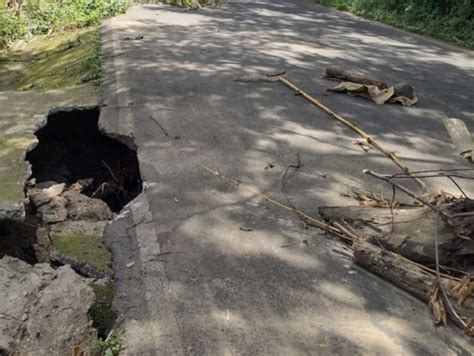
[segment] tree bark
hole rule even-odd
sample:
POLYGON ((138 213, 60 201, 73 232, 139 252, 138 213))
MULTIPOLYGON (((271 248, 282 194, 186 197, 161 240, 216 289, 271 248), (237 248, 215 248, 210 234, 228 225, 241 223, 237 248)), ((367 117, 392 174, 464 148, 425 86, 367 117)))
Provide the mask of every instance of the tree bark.
POLYGON ((381 89, 386 89, 389 85, 386 83, 373 78, 365 77, 355 72, 342 69, 343 68, 331 67, 326 69, 326 77, 331 78, 342 79, 340 80, 367 85, 374 85, 381 89))
MULTIPOLYGON (((364 241, 356 241, 353 245, 354 254, 353 259, 355 263, 371 271, 406 291, 424 302, 428 303, 430 299, 432 287, 436 280, 435 276, 412 263, 400 256, 392 252, 384 250, 379 247, 364 241)), ((456 311, 464 320, 474 319, 474 299, 471 294, 461 305, 456 303, 456 300, 450 299, 456 311)), ((441 281, 448 295, 452 296, 450 291, 458 282, 441 277, 441 281)))

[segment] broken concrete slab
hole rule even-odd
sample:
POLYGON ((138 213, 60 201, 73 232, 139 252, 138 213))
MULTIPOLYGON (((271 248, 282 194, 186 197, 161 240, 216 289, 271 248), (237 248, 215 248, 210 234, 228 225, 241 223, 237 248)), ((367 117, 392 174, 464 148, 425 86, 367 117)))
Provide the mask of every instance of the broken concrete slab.
POLYGON ((68 210, 65 206, 69 203, 66 198, 62 196, 57 196, 51 200, 48 204, 43 205, 38 208, 38 212, 40 215, 43 222, 48 223, 56 223, 61 222, 66 220, 68 216, 68 210))
POLYGON ((28 194, 31 202, 37 207, 50 202, 54 198, 63 193, 66 185, 63 183, 59 184, 55 184, 43 189, 36 189, 34 188, 29 190, 28 194))
POLYGON ((69 267, 65 266, 55 270, 46 264, 39 264, 32 266, 16 258, 5 256, 0 261, 0 327, 0 350, 9 354, 58 354, 65 355, 70 354, 73 347, 78 346, 83 349, 87 348, 96 337, 96 333, 88 316, 88 311, 94 300, 94 293, 92 289, 85 281, 69 267))
POLYGON ((31 173, 29 164, 25 160, 26 153, 36 145, 37 140, 34 134, 36 130, 46 124, 46 118, 48 113, 59 108, 84 107, 98 106, 98 97, 96 88, 91 84, 85 84, 80 86, 65 89, 40 92, 0 92, 0 190, 0 219, 6 219, 23 220, 25 215, 23 201, 25 197, 24 192, 25 183, 31 173))
POLYGON ((91 198, 75 190, 69 190, 64 193, 63 196, 67 201, 68 219, 77 221, 82 220, 99 221, 110 220, 113 218, 113 214, 109 207, 103 200, 91 198))

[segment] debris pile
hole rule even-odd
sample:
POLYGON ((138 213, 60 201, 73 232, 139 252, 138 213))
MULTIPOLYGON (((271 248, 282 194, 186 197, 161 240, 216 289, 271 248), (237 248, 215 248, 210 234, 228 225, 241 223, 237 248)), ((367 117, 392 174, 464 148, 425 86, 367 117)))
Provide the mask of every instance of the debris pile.
POLYGON ((39 262, 51 262, 61 264, 68 264, 81 274, 93 278, 105 278, 111 275, 111 271, 108 265, 110 261, 110 255, 104 244, 103 237, 104 231, 108 221, 112 219, 114 215, 106 203, 102 200, 89 197, 82 193, 90 183, 91 179, 85 179, 77 182, 66 188, 64 183, 58 184, 54 182, 43 183, 38 185, 31 183, 27 190, 27 196, 30 202, 28 206, 29 214, 35 216, 38 222, 38 228, 36 232, 36 242, 34 246, 36 253, 39 262))
POLYGON ((379 275, 429 304, 434 316, 435 323, 446 325, 448 319, 463 329, 469 336, 474 336, 474 282, 471 277, 474 273, 474 201, 466 197, 442 199, 435 197, 429 201, 425 198, 420 198, 412 205, 403 205, 394 200, 389 200, 373 194, 356 196, 360 206, 330 207, 321 207, 318 212, 326 222, 334 226, 339 226, 346 235, 344 242, 348 243, 354 252, 353 258, 355 263, 379 275), (420 200, 427 203, 420 205, 420 200))
POLYGON ((100 133, 97 126, 99 113, 98 109, 88 109, 53 113, 49 116, 47 125, 35 133, 40 143, 25 156, 32 166, 32 176, 25 188, 25 221, 0 221, 0 265, 0 299, 10 301, 0 307, 0 354, 26 354, 33 352, 43 354, 82 354, 76 350, 88 351, 92 341, 109 336, 116 317, 112 305, 114 295, 113 274, 111 267, 111 254, 105 243, 104 233, 107 225, 123 207, 141 192, 141 181, 136 151, 122 143, 100 133))
POLYGON ((382 105, 387 102, 392 103, 399 103, 405 106, 412 106, 416 104, 418 100, 415 91, 413 87, 405 83, 398 83, 393 86, 379 80, 365 77, 355 72, 346 70, 339 68, 327 68, 325 74, 326 78, 333 78, 343 80, 337 85, 328 89, 328 91, 337 92, 346 92, 351 95, 360 96, 372 100, 378 105, 382 105))
MULTIPOLYGON (((286 177, 290 168, 297 170, 301 165, 300 158, 297 153, 297 164, 288 166, 282 177, 281 192, 287 203, 277 200, 239 182, 235 178, 225 176, 220 171, 201 165, 204 170, 238 188, 249 192, 276 206, 294 214, 307 225, 319 228, 350 246, 356 263, 388 280, 429 304, 438 324, 446 324, 448 319, 465 331, 467 335, 474 336, 474 283, 471 278, 474 271, 474 204, 454 178, 474 179, 474 177, 461 173, 474 169, 462 169, 447 171, 439 170, 412 172, 401 158, 361 128, 327 106, 322 101, 306 92, 288 77, 284 71, 274 74, 249 75, 235 80, 245 82, 279 82, 315 107, 326 113, 328 117, 348 127, 360 137, 352 143, 359 146, 366 152, 373 147, 400 168, 401 173, 387 176, 364 170, 365 173, 391 184, 393 191, 393 199, 389 200, 380 195, 373 193, 357 196, 360 206, 342 207, 323 207, 318 210, 322 219, 312 217, 297 208, 291 201, 284 189, 286 177), (443 193, 437 193, 423 178, 448 178, 461 192, 461 198, 448 197, 443 193), (413 180, 423 192, 423 196, 415 194, 403 185, 394 181, 401 178, 413 180), (415 203, 409 206, 402 205, 394 199, 397 190, 415 199, 415 203)), ((413 87, 404 83, 393 85, 340 68, 327 68, 325 78, 343 80, 332 91, 344 91, 369 98, 379 104, 387 102, 398 102, 406 106, 414 105, 418 100, 413 87)), ((472 149, 472 138, 464 124, 455 119, 445 119, 445 125, 461 156, 471 161, 472 149)))

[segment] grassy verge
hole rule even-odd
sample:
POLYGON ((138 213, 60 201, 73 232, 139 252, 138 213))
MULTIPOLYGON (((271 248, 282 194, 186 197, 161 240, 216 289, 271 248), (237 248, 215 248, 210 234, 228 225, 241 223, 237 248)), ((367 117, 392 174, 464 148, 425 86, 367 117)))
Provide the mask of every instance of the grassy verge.
POLYGON ((155 3, 160 2, 176 6, 184 7, 193 8, 201 6, 217 6, 221 5, 223 0, 139 0, 136 2, 143 3, 155 3))
POLYGON ((100 42, 98 30, 98 26, 103 18, 125 12, 132 0, 27 0, 12 2, 7 6, 6 0, 0 0, 0 90, 18 90, 23 91, 31 89, 44 90, 68 87, 92 81, 98 83, 100 79, 100 42))
POLYGON ((98 29, 95 25, 85 29, 65 31, 61 33, 48 36, 38 36, 27 42, 19 42, 12 46, 0 59, 0 90, 18 90, 22 91, 31 89, 40 90, 54 89, 76 85, 92 81, 98 83, 100 79, 100 63, 99 59, 100 43, 98 29))
POLYGON ((448 41, 474 50, 474 5, 471 0, 434 0, 430 1, 414 0, 399 0, 395 1, 389 0, 385 1, 375 0, 315 0, 317 3, 345 11, 349 11, 363 17, 381 22, 406 30, 413 32, 432 36, 436 38, 448 41))
POLYGON ((21 5, 7 5, 5 0, 0 0, 0 48, 5 47, 18 39, 34 35, 48 34, 64 30, 82 28, 98 24, 103 18, 115 15, 125 11, 130 4, 130 0, 26 0, 16 3, 21 3, 21 5))

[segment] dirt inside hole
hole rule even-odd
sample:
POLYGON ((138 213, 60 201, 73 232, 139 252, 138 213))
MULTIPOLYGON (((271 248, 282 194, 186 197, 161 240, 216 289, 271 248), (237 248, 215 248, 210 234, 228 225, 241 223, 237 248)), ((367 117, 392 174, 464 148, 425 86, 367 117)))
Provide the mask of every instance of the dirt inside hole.
POLYGON ((113 212, 118 212, 141 192, 142 185, 136 152, 120 142, 103 135, 98 129, 99 109, 89 109, 86 110, 60 111, 49 116, 47 125, 36 133, 39 143, 34 150, 28 153, 26 159, 32 166, 32 178, 36 179, 36 184, 48 182, 64 183, 68 186, 82 179, 87 179, 91 182, 83 192, 87 196, 103 200, 113 212))

